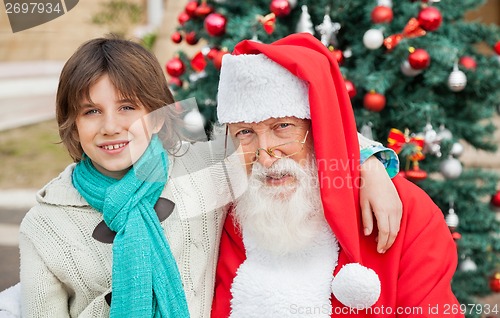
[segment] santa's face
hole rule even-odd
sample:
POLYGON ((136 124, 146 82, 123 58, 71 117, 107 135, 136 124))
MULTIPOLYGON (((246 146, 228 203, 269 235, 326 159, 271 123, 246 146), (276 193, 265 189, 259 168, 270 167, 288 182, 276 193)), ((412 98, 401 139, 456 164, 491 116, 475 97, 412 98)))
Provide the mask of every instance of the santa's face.
MULTIPOLYGON (((305 119, 299 119, 295 117, 286 117, 282 118, 271 118, 258 123, 246 123, 242 122, 233 124, 229 124, 229 130, 232 138, 241 156, 241 161, 247 168, 247 173, 251 175, 253 165, 257 163, 267 169, 283 158, 288 158, 293 160, 301 166, 304 167, 309 164, 313 150, 312 136, 310 130, 310 121, 305 119)), ((265 184, 274 187, 278 187, 294 185, 297 181, 293 175, 271 173, 266 176, 265 184)))
POLYGON ((258 163, 254 164, 249 178, 248 187, 245 193, 237 199, 234 211, 234 216, 242 230, 244 237, 249 237, 256 245, 255 247, 267 250, 273 253, 282 255, 304 250, 317 234, 321 226, 325 222, 322 207, 318 184, 317 169, 313 159, 304 168, 292 159, 284 158, 276 161, 269 169, 258 163), (273 183, 268 182, 269 175, 287 175, 294 183, 277 186, 273 183))

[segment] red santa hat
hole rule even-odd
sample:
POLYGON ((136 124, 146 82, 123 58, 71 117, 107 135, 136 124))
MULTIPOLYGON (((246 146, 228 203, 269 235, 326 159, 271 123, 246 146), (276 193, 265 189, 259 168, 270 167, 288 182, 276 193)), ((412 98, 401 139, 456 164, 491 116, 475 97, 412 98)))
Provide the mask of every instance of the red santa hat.
POLYGON ((311 119, 313 140, 318 169, 319 184, 325 217, 350 263, 341 269, 337 269, 332 288, 335 297, 346 306, 364 308, 372 306, 380 296, 380 282, 377 275, 374 271, 363 266, 362 251, 367 249, 366 242, 363 238, 359 202, 359 149, 356 126, 352 109, 343 78, 335 59, 329 50, 309 33, 292 34, 271 44, 266 44, 249 40, 242 41, 236 46, 232 54, 223 56, 218 93, 218 118, 220 123, 249 122, 258 122, 266 119, 290 116, 311 119))

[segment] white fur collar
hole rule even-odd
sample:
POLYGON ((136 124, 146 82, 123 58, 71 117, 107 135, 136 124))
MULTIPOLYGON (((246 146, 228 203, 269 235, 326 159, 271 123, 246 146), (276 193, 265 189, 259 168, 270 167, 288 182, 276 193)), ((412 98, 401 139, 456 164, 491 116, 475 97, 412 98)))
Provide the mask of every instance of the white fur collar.
POLYGON ((256 317, 262 318, 269 317, 292 318, 306 317, 329 318, 331 314, 331 284, 338 257, 338 242, 326 223, 311 244, 301 251, 282 256, 278 256, 261 249, 257 249, 252 239, 243 230, 243 241, 245 245, 247 258, 238 269, 231 288, 232 295, 231 306, 231 318, 243 317, 247 318, 256 317))

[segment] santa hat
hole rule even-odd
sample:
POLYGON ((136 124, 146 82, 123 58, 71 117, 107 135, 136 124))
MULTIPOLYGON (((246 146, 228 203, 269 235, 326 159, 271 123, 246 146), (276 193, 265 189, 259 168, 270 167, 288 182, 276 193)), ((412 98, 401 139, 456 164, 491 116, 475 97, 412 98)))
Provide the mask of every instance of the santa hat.
POLYGON ((332 290, 336 298, 346 306, 360 308, 371 307, 380 296, 380 281, 374 271, 362 266, 362 251, 367 250, 367 243, 363 239, 359 202, 359 191, 357 183, 359 179, 359 149, 356 126, 352 109, 343 78, 336 61, 330 51, 319 41, 310 34, 301 33, 288 36, 271 44, 266 44, 249 40, 242 41, 235 48, 232 55, 226 54, 222 60, 218 96, 218 118, 220 123, 249 122, 258 122, 266 119, 290 116, 311 119, 312 131, 321 194, 325 217, 351 264, 337 270, 332 286, 332 290))

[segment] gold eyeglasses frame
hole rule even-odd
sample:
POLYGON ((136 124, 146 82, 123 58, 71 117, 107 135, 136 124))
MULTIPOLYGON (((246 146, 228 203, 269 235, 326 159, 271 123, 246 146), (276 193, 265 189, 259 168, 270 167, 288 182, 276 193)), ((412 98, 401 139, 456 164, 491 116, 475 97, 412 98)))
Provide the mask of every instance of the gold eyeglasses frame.
MULTIPOLYGON (((274 158, 279 159, 288 158, 297 154, 303 151, 305 142, 306 142, 309 132, 309 128, 305 134, 303 140, 294 140, 271 147, 267 148, 258 148, 252 152, 236 152, 238 155, 243 156, 253 154, 255 155, 254 159, 250 162, 245 162, 244 165, 249 165, 254 163, 258 161, 260 154, 261 150, 265 151, 268 155, 274 158), (300 149, 292 153, 287 154, 283 155, 277 155, 274 151, 291 144, 295 144, 295 143, 300 145, 300 149)), ((226 136, 227 139, 227 133, 226 136)))

